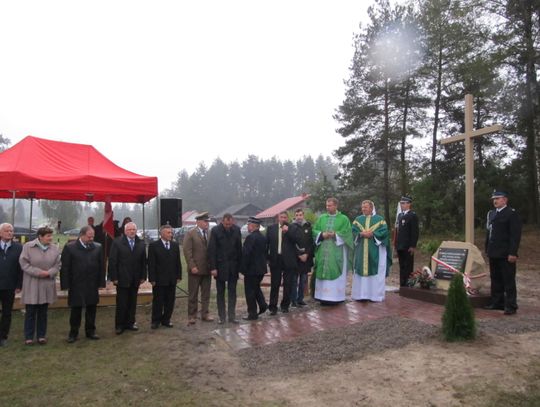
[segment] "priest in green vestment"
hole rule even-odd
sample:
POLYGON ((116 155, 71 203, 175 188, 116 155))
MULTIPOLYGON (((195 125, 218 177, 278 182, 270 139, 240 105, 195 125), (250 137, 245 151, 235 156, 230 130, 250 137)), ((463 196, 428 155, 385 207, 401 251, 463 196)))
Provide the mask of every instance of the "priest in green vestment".
POLYGON ((389 233, 389 229, 383 217, 375 213, 375 204, 371 201, 367 200, 362 202, 362 215, 358 216, 353 222, 352 227, 352 231, 354 238, 354 249, 352 299, 357 300, 383 301, 385 297, 385 279, 388 275, 392 263, 390 247, 389 233))
POLYGON ((320 216, 313 227, 313 235, 316 246, 315 257, 315 289, 314 298, 324 303, 335 303, 345 301, 345 291, 347 279, 347 272, 351 267, 350 257, 353 246, 353 240, 351 226, 348 217, 338 211, 338 200, 335 198, 329 198, 326 202, 327 213, 320 216))

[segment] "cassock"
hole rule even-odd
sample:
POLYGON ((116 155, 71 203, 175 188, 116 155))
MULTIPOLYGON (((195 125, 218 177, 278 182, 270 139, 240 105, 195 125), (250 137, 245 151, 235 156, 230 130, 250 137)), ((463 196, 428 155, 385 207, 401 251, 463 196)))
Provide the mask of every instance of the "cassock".
POLYGON ((313 235, 316 246, 315 259, 316 276, 315 287, 315 299, 325 302, 340 302, 345 300, 345 291, 347 279, 347 271, 350 265, 349 255, 353 245, 351 226, 349 219, 344 215, 338 211, 333 215, 327 213, 320 216, 313 227, 313 235), (336 235, 335 239, 323 239, 322 232, 334 231, 336 235))
POLYGON ((385 297, 385 279, 388 275, 390 267, 392 263, 389 247, 390 243, 388 226, 382 216, 376 214, 374 215, 362 215, 357 217, 354 221, 352 227, 352 232, 355 239, 353 270, 352 299, 357 300, 383 301, 385 297), (372 238, 363 237, 359 234, 370 230, 373 234, 372 238))

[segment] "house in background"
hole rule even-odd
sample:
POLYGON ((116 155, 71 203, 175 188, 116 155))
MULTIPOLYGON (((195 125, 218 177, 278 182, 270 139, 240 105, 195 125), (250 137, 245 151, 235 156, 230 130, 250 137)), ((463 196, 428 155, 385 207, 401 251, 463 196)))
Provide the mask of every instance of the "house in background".
POLYGON ((272 206, 257 214, 256 217, 262 220, 265 226, 275 223, 275 219, 278 214, 283 211, 293 211, 298 208, 307 208, 307 202, 310 197, 310 194, 303 193, 302 195, 294 197, 288 198, 272 206))
POLYGON ((230 213, 234 218, 236 222, 236 225, 240 227, 246 224, 249 217, 254 216, 262 210, 262 209, 250 203, 244 203, 242 204, 233 205, 220 212, 215 215, 216 221, 219 222, 222 218, 225 213, 230 213))
POLYGON ((182 226, 191 226, 196 224, 196 222, 195 217, 198 216, 199 212, 195 210, 190 210, 192 211, 187 211, 182 214, 182 226))

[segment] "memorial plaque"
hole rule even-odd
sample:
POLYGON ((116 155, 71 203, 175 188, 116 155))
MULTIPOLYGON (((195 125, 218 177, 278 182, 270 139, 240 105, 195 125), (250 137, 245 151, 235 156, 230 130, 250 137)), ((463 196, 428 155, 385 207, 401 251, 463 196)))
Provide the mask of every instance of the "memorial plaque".
MULTIPOLYGON (((467 260, 468 253, 468 249, 454 248, 440 247, 438 253, 437 258, 443 262, 456 269, 464 272, 465 265, 467 260)), ((450 280, 453 278, 454 272, 450 270, 443 265, 437 263, 435 271, 435 278, 445 280, 450 280)))

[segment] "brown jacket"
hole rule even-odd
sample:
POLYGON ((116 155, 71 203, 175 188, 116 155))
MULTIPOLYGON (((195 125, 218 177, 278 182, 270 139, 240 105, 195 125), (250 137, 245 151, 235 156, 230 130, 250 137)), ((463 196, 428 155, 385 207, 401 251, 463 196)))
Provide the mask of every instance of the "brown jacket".
POLYGON ((24 244, 22 252, 19 260, 23 273, 23 282, 21 296, 21 304, 50 304, 55 302, 57 298, 56 287, 56 277, 60 269, 60 250, 55 244, 51 244, 45 252, 37 245, 37 239, 24 244), (48 271, 51 276, 44 278, 38 277, 39 271, 48 271))
MULTIPOLYGON (((195 267, 197 267, 199 271, 196 275, 208 275, 209 273, 207 257, 207 241, 206 244, 197 226, 195 227, 186 234, 183 243, 183 248, 184 256, 188 267, 188 273, 192 274, 191 270, 195 267)), ((209 241, 209 232, 207 231, 208 239, 209 241)))

